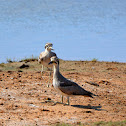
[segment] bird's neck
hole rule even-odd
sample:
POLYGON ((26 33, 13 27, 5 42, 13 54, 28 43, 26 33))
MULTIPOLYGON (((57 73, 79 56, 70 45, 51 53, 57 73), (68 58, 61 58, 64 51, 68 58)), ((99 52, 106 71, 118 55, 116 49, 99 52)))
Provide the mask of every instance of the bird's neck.
POLYGON ((59 65, 53 65, 54 72, 53 77, 54 78, 58 76, 60 74, 59 69, 59 65))
POLYGON ((45 52, 50 52, 52 50, 45 49, 45 52))

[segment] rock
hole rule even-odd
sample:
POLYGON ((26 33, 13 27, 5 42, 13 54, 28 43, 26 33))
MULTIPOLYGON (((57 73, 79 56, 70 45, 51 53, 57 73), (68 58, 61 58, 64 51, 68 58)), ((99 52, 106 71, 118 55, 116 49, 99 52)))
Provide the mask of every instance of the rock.
POLYGON ((19 67, 20 69, 24 68, 28 68, 30 66, 28 65, 24 64, 19 67))
POLYGON ((18 70, 18 72, 24 72, 22 70, 18 70))

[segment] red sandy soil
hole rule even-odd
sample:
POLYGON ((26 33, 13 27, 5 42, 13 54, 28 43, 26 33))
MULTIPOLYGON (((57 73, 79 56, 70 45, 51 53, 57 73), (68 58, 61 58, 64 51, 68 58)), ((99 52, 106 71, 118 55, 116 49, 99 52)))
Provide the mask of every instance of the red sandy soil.
MULTIPOLYGON (((73 125, 82 124, 89 124, 93 122, 104 121, 119 121, 126 120, 126 63, 115 63, 99 62, 95 62, 71 61, 73 62, 66 61, 62 61, 61 66, 60 64, 61 69, 61 73, 67 78, 73 80, 85 89, 99 96, 92 98, 80 96, 76 96, 70 97, 70 105, 57 104, 55 105, 51 102, 46 102, 46 100, 55 101, 61 101, 61 97, 53 87, 52 84, 52 74, 51 79, 50 87, 47 87, 48 79, 48 73, 45 73, 42 80, 40 69, 41 71, 41 66, 39 65, 37 70, 30 70, 30 68, 23 68, 22 72, 18 70, 0 70, 0 126, 24 126, 29 125, 33 126, 36 125, 40 126, 45 125, 51 125, 57 123, 68 123, 73 125), (95 85, 90 85, 93 83, 95 85)), ((64 103, 66 103, 66 97, 64 97, 64 103)), ((32 63, 25 63, 30 65, 32 63)), ((34 69, 36 68, 34 65, 34 69)))

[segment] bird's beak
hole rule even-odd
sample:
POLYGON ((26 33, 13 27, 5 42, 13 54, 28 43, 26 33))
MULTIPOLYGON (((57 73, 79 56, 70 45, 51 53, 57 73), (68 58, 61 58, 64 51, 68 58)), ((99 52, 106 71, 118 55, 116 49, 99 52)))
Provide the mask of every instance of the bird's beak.
POLYGON ((47 64, 49 65, 54 63, 57 64, 57 62, 53 61, 51 61, 47 64))
POLYGON ((53 61, 50 61, 48 64, 48 65, 53 64, 53 61))
POLYGON ((48 47, 52 50, 55 50, 51 47, 48 47))

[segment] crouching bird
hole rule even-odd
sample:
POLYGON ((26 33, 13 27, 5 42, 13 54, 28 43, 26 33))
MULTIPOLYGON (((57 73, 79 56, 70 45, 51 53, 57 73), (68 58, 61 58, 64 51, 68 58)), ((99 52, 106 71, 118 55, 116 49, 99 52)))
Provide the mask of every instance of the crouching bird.
MULTIPOLYGON (((51 67, 52 69, 53 65, 48 65, 49 61, 50 63, 50 58, 53 56, 57 56, 56 53, 55 53, 50 50, 55 50, 52 48, 53 44, 51 43, 46 43, 45 47, 45 51, 41 52, 38 59, 38 63, 42 64, 41 74, 41 76, 45 70, 44 71, 44 67, 50 68, 49 79, 47 87, 49 87, 50 78, 51 74, 51 67)), ((42 76, 42 77, 43 77, 44 76, 42 76)))

